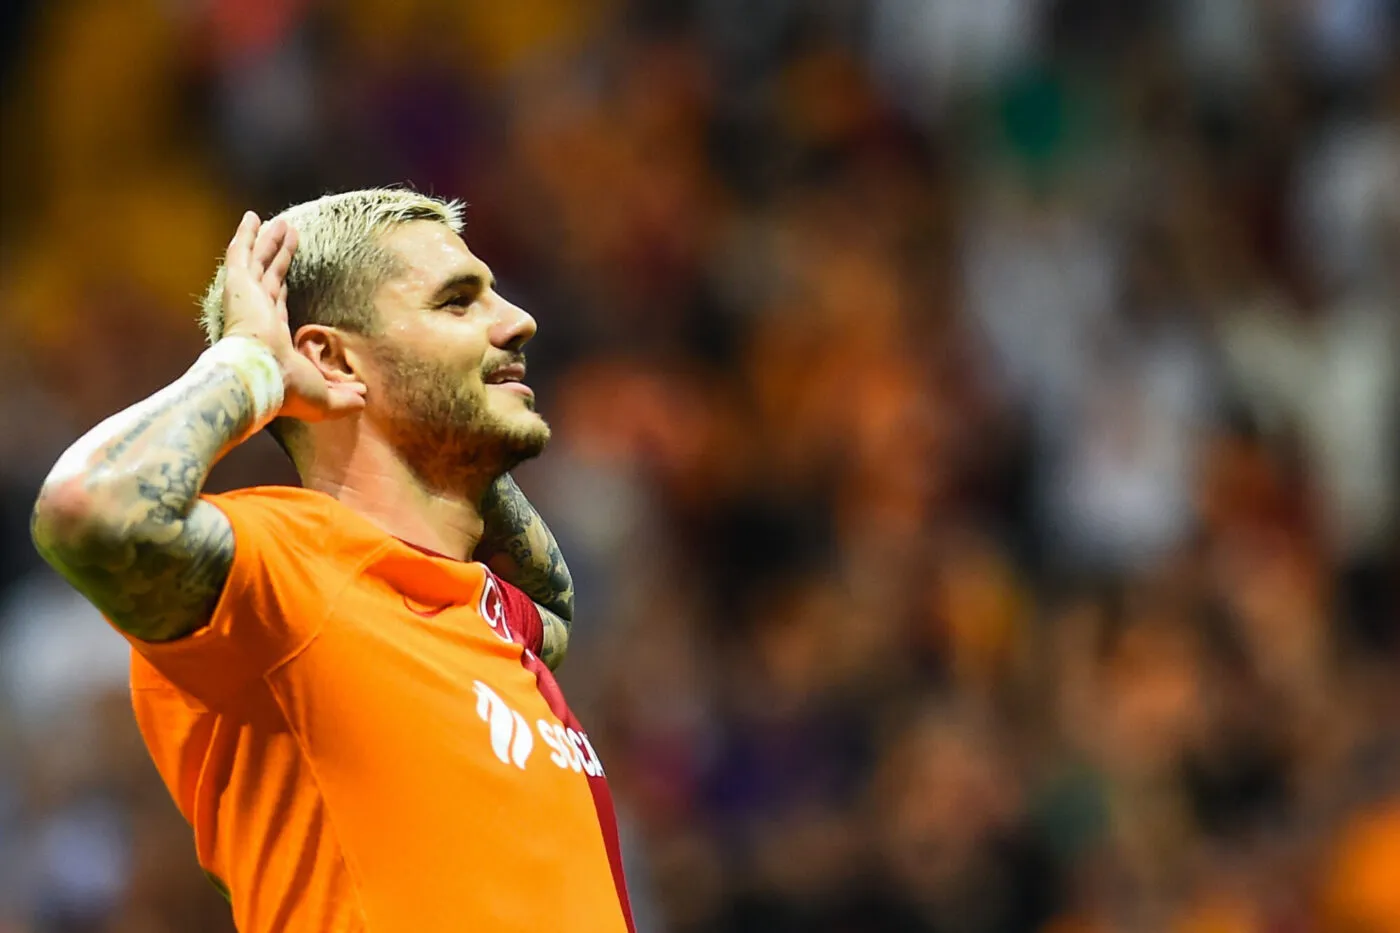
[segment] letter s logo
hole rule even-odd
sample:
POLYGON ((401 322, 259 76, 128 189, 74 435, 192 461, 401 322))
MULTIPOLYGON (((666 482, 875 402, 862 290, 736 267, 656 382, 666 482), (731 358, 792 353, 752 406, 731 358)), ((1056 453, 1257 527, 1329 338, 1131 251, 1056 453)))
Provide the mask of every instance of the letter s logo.
POLYGON ((501 698, 489 687, 480 681, 474 681, 474 689, 477 695, 477 715, 489 725, 492 750, 501 762, 523 769, 533 749, 533 735, 528 725, 521 714, 509 708, 501 698))
POLYGON ((544 719, 538 719, 536 725, 540 736, 552 752, 550 759, 557 767, 585 773, 591 778, 605 775, 603 767, 586 734, 560 724, 551 723, 544 719))
POLYGON ((570 764, 570 756, 565 745, 555 733, 556 726, 544 719, 539 719, 536 724, 541 737, 552 752, 550 759, 557 767, 568 768, 570 764))

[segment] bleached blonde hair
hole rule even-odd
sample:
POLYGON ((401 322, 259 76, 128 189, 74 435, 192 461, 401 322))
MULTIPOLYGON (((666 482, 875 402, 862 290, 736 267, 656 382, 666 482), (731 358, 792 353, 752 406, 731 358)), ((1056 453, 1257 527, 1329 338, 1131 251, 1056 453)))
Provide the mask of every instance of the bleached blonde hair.
MULTIPOLYGON (((377 331, 372 298, 379 285, 399 271, 401 260, 381 243, 383 236, 402 224, 422 220, 442 223, 459 235, 463 227, 461 202, 439 199, 402 188, 373 188, 328 195, 290 207, 275 216, 286 219, 298 231, 298 246, 286 277, 289 327, 293 335, 305 324, 318 324, 369 335, 377 331)), ((211 345, 223 336, 225 325, 223 307, 225 272, 222 262, 201 299, 201 324, 211 345)), ((269 432, 295 462, 292 445, 300 431, 297 421, 278 417, 269 427, 269 432)))
MULTIPOLYGON (((381 245, 382 236, 401 224, 422 220, 442 223, 459 235, 463 228, 461 202, 440 199, 402 188, 373 188, 333 194, 289 207, 278 215, 296 228, 299 238, 298 247, 286 277, 289 325, 293 334, 303 325, 314 323, 369 334, 376 324, 371 300, 377 287, 398 269, 399 259, 381 245)), ((201 323, 210 344, 224 336, 223 296, 225 273, 222 263, 201 299, 201 323)))

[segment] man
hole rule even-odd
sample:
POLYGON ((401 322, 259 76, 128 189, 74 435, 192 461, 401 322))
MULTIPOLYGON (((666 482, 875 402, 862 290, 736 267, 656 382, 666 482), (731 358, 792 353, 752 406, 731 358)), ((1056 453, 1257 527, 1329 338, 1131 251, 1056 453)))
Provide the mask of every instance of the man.
POLYGON ((35 504, 32 535, 40 552, 100 609, 133 645, 132 693, 138 723, 160 773, 194 831, 199 862, 230 899, 239 930, 428 933, 439 931, 624 931, 632 928, 604 769, 549 673, 566 649, 574 589, 554 539, 505 472, 544 449, 550 430, 534 410, 522 349, 536 329, 532 317, 497 293, 491 272, 462 241, 459 206, 401 190, 369 190, 337 195, 293 207, 267 224, 245 214, 203 304, 211 347, 177 382, 94 428, 60 458, 35 504), (292 457, 305 488, 261 488, 203 497, 200 487, 219 456, 266 425, 292 457))

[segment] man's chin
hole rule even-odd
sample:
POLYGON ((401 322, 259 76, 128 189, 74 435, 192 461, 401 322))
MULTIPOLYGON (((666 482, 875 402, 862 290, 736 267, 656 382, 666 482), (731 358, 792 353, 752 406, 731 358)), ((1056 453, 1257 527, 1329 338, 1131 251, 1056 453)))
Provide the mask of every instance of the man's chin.
POLYGON ((534 412, 528 412, 521 415, 517 415, 501 426, 497 439, 503 454, 504 470, 508 471, 520 463, 538 456, 543 453, 551 437, 551 431, 544 419, 534 412))

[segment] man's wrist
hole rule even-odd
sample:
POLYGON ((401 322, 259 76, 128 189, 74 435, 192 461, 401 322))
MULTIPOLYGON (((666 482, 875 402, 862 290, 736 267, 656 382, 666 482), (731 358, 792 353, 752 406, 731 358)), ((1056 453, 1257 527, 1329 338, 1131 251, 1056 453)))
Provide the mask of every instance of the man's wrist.
POLYGON ((246 388, 253 403, 252 421, 243 436, 251 436, 278 416, 285 398, 285 386, 281 367, 271 349, 255 338, 239 335, 232 335, 222 338, 201 355, 195 366, 222 367, 233 371, 246 388))

